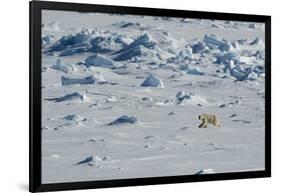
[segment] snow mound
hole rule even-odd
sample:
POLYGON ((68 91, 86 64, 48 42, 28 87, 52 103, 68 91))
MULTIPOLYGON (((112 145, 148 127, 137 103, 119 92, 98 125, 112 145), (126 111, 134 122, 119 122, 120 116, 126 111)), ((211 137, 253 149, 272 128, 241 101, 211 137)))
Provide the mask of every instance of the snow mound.
POLYGON ((191 24, 195 21, 189 18, 184 18, 180 21, 183 23, 186 23, 191 24))
POLYGON ((112 96, 110 96, 106 98, 105 101, 106 103, 117 102, 118 100, 117 101, 116 97, 112 96))
POLYGON ((198 67, 188 67, 185 72, 188 74, 195 75, 200 75, 201 76, 205 74, 199 69, 201 68, 198 67))
POLYGON ((132 124, 137 123, 139 120, 136 118, 137 117, 124 115, 118 118, 112 122, 107 125, 112 125, 125 124, 127 123, 132 124))
POLYGON ((185 93, 184 91, 180 91, 176 94, 177 104, 188 105, 208 105, 208 101, 205 99, 197 95, 195 95, 191 93, 185 93))
POLYGON ((71 78, 63 76, 61 78, 62 85, 80 84, 82 85, 83 84, 96 84, 100 83, 105 82, 104 79, 101 75, 96 77, 97 76, 92 75, 90 76, 88 76, 84 78, 71 78))
POLYGON ((88 120, 83 116, 78 114, 79 115, 73 114, 69 114, 71 115, 68 115, 62 118, 65 120, 79 122, 88 120))
POLYGON ((213 169, 203 169, 201 170, 196 173, 195 174, 195 175, 199 175, 210 174, 214 174, 215 172, 214 173, 213 169))
POLYGON ((115 23, 112 25, 115 26, 122 28, 135 27, 141 27, 142 25, 138 22, 123 21, 115 23))
POLYGON ((56 70, 59 70, 66 73, 71 73, 77 71, 77 70, 74 66, 74 65, 63 64, 65 63, 60 59, 59 59, 55 62, 57 63, 53 65, 52 68, 56 70))
POLYGON ((123 66, 122 64, 111 59, 103 55, 99 54, 95 54, 90 56, 85 60, 85 65, 88 67, 93 66, 98 67, 102 67, 114 69, 115 68, 119 68, 123 66))
POLYGON ((43 29, 43 31, 60 31, 59 23, 55 21, 54 22, 50 22, 42 25, 43 29))
POLYGON ((74 92, 71 94, 67 94, 67 95, 55 98, 50 98, 46 99, 46 100, 58 102, 72 101, 73 102, 89 102, 90 100, 86 95, 82 94, 79 92, 74 92))
POLYGON ((150 74, 144 81, 141 85, 141 86, 146 87, 151 87, 164 88, 164 86, 163 81, 154 75, 152 74, 150 74))

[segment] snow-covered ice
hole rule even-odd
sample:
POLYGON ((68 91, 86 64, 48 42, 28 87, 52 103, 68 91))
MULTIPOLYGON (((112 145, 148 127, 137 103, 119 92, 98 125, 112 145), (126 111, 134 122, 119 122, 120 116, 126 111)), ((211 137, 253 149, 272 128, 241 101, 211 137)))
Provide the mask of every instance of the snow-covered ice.
POLYGON ((42 183, 50 183, 167 176, 182 175, 200 175, 204 174, 260 170, 264 169, 265 126, 264 121, 265 62, 264 25, 260 23, 179 18, 141 16, 94 13, 86 13, 42 10, 42 23, 42 183), (206 128, 197 128, 201 122, 197 117, 203 113, 209 113, 217 115, 221 123, 221 128, 216 128, 210 125, 206 128))

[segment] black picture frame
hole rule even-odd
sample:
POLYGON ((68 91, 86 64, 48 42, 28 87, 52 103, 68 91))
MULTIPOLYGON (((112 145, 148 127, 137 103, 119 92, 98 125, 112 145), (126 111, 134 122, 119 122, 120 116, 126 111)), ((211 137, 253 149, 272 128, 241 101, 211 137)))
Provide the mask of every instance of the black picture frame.
POLYGON ((263 15, 234 14, 230 13, 222 13, 178 10, 162 9, 118 6, 71 3, 53 2, 39 1, 29 1, 30 9, 30 38, 30 96, 29 100, 30 106, 30 132, 30 141, 29 148, 30 160, 29 167, 30 171, 29 178, 29 192, 35 192, 54 191, 83 189, 102 188, 130 186, 161 184, 192 182, 223 180, 269 177, 271 176, 271 17, 263 15), (41 10, 61 10, 85 12, 115 13, 124 14, 158 16, 183 17, 207 19, 243 21, 260 22, 265 23, 265 68, 266 72, 265 83, 265 146, 265 170, 259 171, 251 171, 227 173, 221 173, 201 175, 168 176, 162 177, 156 177, 129 179, 108 180, 64 183, 42 184, 41 179, 41 90, 41 10))

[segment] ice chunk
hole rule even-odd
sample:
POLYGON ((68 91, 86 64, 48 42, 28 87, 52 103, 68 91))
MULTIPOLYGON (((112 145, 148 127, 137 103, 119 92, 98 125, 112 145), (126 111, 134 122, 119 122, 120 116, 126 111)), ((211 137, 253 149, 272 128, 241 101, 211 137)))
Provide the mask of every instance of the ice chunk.
POLYGON ((215 35, 211 34, 209 35, 205 35, 203 40, 206 45, 211 48, 216 48, 221 46, 225 44, 227 42, 225 41, 219 37, 215 35))
POLYGON ((69 114, 71 115, 68 115, 64 117, 63 118, 63 119, 71 121, 79 122, 82 121, 86 121, 87 120, 84 116, 77 114, 79 115, 73 114, 69 114))
POLYGON ((79 92, 74 92, 71 94, 67 94, 67 95, 55 98, 47 98, 46 100, 58 102, 71 101, 85 102, 89 102, 90 100, 86 95, 82 94, 79 92))
POLYGON ((163 81, 154 75, 152 74, 150 74, 141 85, 141 86, 146 87, 151 87, 164 88, 164 86, 163 81))
POLYGON ((203 71, 202 73, 199 67, 188 67, 186 71, 184 71, 188 74, 197 75, 204 75, 203 71))
POLYGON ((190 98, 190 94, 188 94, 183 91, 179 91, 176 95, 177 100, 180 101, 181 101, 186 98, 189 99, 190 98))
POLYGON ((82 85, 83 84, 93 84, 104 83, 105 81, 104 77, 100 74, 98 74, 94 75, 88 76, 84 78, 73 78, 62 76, 61 79, 62 85, 80 84, 82 85))
POLYGON ((259 37, 258 37, 249 44, 251 45, 257 45, 264 46, 265 45, 263 40, 259 37))
POLYGON ((202 175, 207 174, 211 174, 216 173, 212 170, 214 169, 203 169, 194 174, 197 175, 202 175))
POLYGON ((139 121, 138 120, 137 118, 133 116, 124 115, 118 118, 112 122, 107 125, 114 125, 123 124, 130 123, 128 124, 133 124, 139 121))
POLYGON ((194 44, 191 46, 193 54, 194 53, 195 54, 200 53, 208 49, 208 48, 204 42, 199 42, 195 44, 194 44))
POLYGON ((61 78, 62 85, 80 84, 97 84, 97 80, 94 76, 90 76, 83 78, 71 78, 63 76, 61 78))
POLYGON ((215 56, 216 58, 216 63, 221 64, 227 64, 231 62, 229 61, 233 61, 236 65, 236 63, 239 63, 240 59, 240 55, 239 57, 238 53, 234 52, 229 52, 225 53, 220 53, 215 56))
POLYGON ((60 59, 59 58, 56 62, 56 64, 51 67, 54 69, 59 70, 66 73, 71 73, 77 71, 77 69, 72 65, 64 64, 64 62, 60 59))
POLYGON ((119 68, 123 66, 122 64, 111 59, 103 55, 99 54, 95 54, 90 56, 85 60, 85 65, 89 67, 90 66, 100 67, 111 68, 119 68))
POLYGON ((226 43, 225 43, 220 46, 219 47, 220 51, 226 51, 227 52, 235 50, 234 49, 233 45, 229 42, 228 42, 226 43))
POLYGON ((104 157, 102 160, 102 158, 96 155, 92 155, 92 156, 87 157, 83 160, 77 163, 76 165, 86 165, 99 167, 100 166, 105 162, 103 161, 107 161, 104 157))

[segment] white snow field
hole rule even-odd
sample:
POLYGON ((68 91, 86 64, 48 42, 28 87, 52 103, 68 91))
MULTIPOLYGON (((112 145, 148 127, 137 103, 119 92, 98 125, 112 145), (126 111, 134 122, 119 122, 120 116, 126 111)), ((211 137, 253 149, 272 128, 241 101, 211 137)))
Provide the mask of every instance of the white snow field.
POLYGON ((265 161, 265 141, 264 56, 265 52, 264 41, 264 25, 259 23, 192 19, 186 18, 171 18, 58 11, 43 11, 42 27, 42 183, 49 183, 167 176, 182 175, 199 175, 230 172, 264 170, 265 161), (210 124, 207 128, 197 128, 201 123, 197 117, 203 113, 215 114, 220 120, 222 126, 217 128, 210 124))

